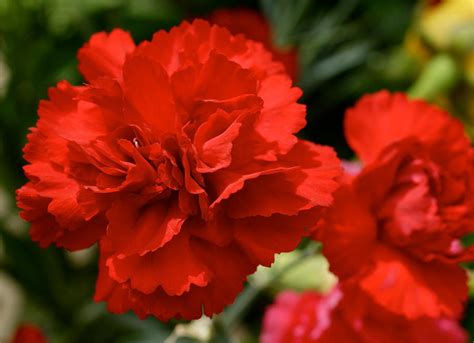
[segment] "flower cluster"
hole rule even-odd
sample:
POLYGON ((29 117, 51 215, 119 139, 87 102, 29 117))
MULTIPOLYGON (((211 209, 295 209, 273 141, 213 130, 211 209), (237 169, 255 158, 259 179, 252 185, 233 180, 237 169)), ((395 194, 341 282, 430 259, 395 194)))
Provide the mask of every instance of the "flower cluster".
POLYGON ((282 64, 274 61, 263 45, 202 20, 195 20, 192 24, 185 22, 168 32, 157 32, 151 41, 136 46, 127 32, 97 33, 78 51, 79 69, 88 82, 83 86, 72 86, 64 80, 49 92, 50 99, 40 103, 38 123, 29 136, 25 150, 27 184, 18 191, 18 202, 22 217, 31 222, 31 238, 45 247, 52 243, 71 250, 82 249, 100 241, 100 264, 95 299, 107 301, 110 311, 117 313, 133 310, 140 317, 152 315, 162 320, 177 318, 193 319, 219 312, 239 293, 247 276, 259 265, 271 265, 275 253, 293 250, 304 236, 309 234, 321 209, 331 204, 341 170, 339 161, 332 149, 298 139, 295 134, 305 126, 305 106, 297 103, 302 91, 294 87, 282 64))
POLYGON ((422 101, 409 100, 405 95, 383 91, 362 98, 355 106, 347 111, 345 119, 345 132, 348 141, 362 162, 357 168, 353 163, 349 164, 333 203, 320 222, 314 236, 323 243, 323 252, 330 264, 330 269, 339 278, 339 286, 325 296, 312 292, 301 294, 283 293, 266 313, 262 342, 393 342, 466 342, 466 335, 457 323, 462 313, 467 294, 467 275, 459 263, 474 260, 474 249, 463 247, 462 238, 474 230, 474 151, 461 123, 445 112, 422 101))
POLYGON ((49 91, 49 99, 40 102, 37 126, 31 130, 24 153, 28 183, 18 190, 17 198, 22 217, 31 223, 30 236, 44 248, 52 244, 74 251, 99 243, 100 255, 95 300, 105 301, 113 314, 133 310, 141 319, 150 315, 164 321, 175 318, 192 319, 221 312, 241 291, 246 278, 260 265, 271 266, 275 253, 294 250, 305 235, 321 242, 332 271, 340 282, 329 294, 283 292, 266 312, 261 339, 263 343, 295 342, 356 342, 463 343, 467 336, 458 323, 467 297, 467 275, 460 263, 474 261, 474 247, 465 247, 463 238, 474 232, 474 151, 461 123, 447 113, 420 100, 410 100, 403 94, 384 91, 365 96, 345 114, 345 136, 361 162, 347 162, 345 175, 333 149, 297 138, 296 134, 305 126, 306 107, 297 102, 303 92, 291 84, 295 74, 295 54, 278 53, 273 60, 269 26, 257 14, 243 10, 235 12, 217 11, 209 20, 229 27, 230 31, 200 19, 155 34, 152 39, 136 46, 128 33, 120 30, 95 34, 78 52, 79 68, 87 83, 76 87, 63 80, 49 91), (234 20, 246 17, 252 25, 243 28, 234 20))

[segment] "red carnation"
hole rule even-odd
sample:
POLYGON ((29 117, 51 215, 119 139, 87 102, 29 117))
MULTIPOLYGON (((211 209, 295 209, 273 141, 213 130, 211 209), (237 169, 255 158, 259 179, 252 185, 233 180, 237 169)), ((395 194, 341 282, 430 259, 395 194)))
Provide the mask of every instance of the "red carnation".
POLYGON ((248 38, 262 43, 267 50, 271 52, 276 60, 283 63, 287 72, 295 82, 297 80, 298 72, 297 52, 292 48, 285 49, 275 46, 273 39, 270 25, 264 16, 257 11, 245 8, 234 8, 232 9, 218 9, 211 14, 209 20, 213 23, 226 28, 234 35, 243 34, 248 38))
POLYGON ((17 330, 11 342, 12 343, 48 343, 42 332, 38 327, 31 325, 21 325, 17 330))
POLYGON ((305 124, 305 106, 296 103, 302 92, 297 88, 293 88, 280 63, 274 62, 262 45, 198 19, 191 24, 186 22, 168 32, 160 31, 148 42, 135 46, 127 33, 116 29, 109 35, 98 33, 79 52, 80 70, 90 84, 78 88, 61 81, 50 93, 51 100, 40 103, 40 118, 25 149, 25 157, 30 163, 24 170, 31 181, 18 191, 18 202, 24 218, 32 222, 31 236, 43 246, 53 243, 71 249, 84 248, 102 237, 100 268, 95 299, 107 301, 111 312, 121 313, 133 309, 141 318, 151 314, 163 320, 176 317, 190 319, 219 312, 238 295, 246 276, 260 264, 271 265, 275 253, 294 249, 313 223, 321 207, 330 205, 340 171, 338 161, 332 149, 296 139, 295 135, 305 124))
POLYGON ((379 306, 353 286, 345 285, 335 288, 325 295, 312 291, 307 291, 301 294, 291 291, 286 291, 278 295, 275 303, 268 308, 264 317, 261 338, 261 343, 332 343, 336 342, 355 343, 396 343, 400 342, 409 343, 466 343, 467 335, 453 319, 436 319, 426 318, 411 320, 390 313, 379 306))
POLYGON ((350 144, 365 165, 362 171, 336 193, 335 200, 317 234, 323 245, 324 254, 330 261, 331 270, 342 280, 353 280, 360 283, 361 288, 379 304, 391 311, 409 318, 449 316, 460 316, 463 303, 467 296, 466 273, 458 264, 464 261, 473 261, 474 252, 472 248, 464 248, 460 240, 467 234, 474 231, 474 152, 460 122, 441 110, 431 106, 422 101, 411 101, 403 95, 380 92, 362 98, 356 106, 347 112, 345 120, 346 136, 350 144))

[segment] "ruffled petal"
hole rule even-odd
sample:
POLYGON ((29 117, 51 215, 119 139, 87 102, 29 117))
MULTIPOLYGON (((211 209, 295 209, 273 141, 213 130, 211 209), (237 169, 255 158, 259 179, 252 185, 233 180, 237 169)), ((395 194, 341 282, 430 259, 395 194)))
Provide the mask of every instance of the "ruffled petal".
POLYGON ((291 86, 291 80, 285 75, 278 74, 266 78, 260 85, 258 94, 264 101, 264 108, 256 126, 256 130, 268 141, 277 143, 278 147, 275 153, 287 153, 297 142, 297 138, 293 135, 300 131, 306 124, 305 115, 306 117, 306 106, 296 102, 302 95, 301 89, 291 86))
POLYGON ((119 252, 120 256, 139 255, 143 255, 157 250, 162 247, 170 241, 180 232, 181 228, 187 217, 180 209, 177 201, 173 198, 166 201, 160 201, 149 204, 140 205, 147 200, 137 196, 128 196, 115 200, 107 214, 109 224, 107 236, 111 243, 114 250, 119 252))
POLYGON ((109 275, 115 280, 121 283, 130 280, 131 288, 145 294, 153 293, 160 286, 169 296, 179 296, 190 290, 191 285, 202 287, 207 285, 212 275, 210 271, 202 264, 192 251, 189 240, 189 235, 185 233, 180 233, 161 248, 145 254, 127 255, 119 254, 108 259, 106 263, 109 268, 109 275))
POLYGON ((125 61, 127 55, 134 51, 135 45, 132 38, 129 33, 120 29, 115 29, 109 34, 102 32, 94 34, 90 39, 78 52, 79 70, 89 83, 100 77, 108 77, 120 80, 122 79, 122 67, 125 61))
POLYGON ((383 247, 379 247, 373 257, 373 267, 362 278, 360 282, 361 288, 372 297, 374 301, 394 313, 413 319, 424 317, 459 317, 462 311, 464 303, 467 297, 467 279, 466 272, 459 266, 435 262, 425 263, 401 254, 395 250, 383 247))
POLYGON ((446 155, 440 152, 448 150, 452 152, 453 147, 459 148, 469 146, 469 141, 461 123, 455 120, 446 112, 423 101, 415 100, 410 100, 403 94, 399 93, 391 94, 385 90, 380 92, 362 97, 355 106, 347 111, 344 124, 346 137, 350 145, 364 163, 368 164, 375 160, 381 151, 389 145, 395 142, 406 138, 413 137, 428 145, 433 145, 440 155, 446 155))
POLYGON ((77 200, 78 184, 73 180, 66 177, 64 173, 53 169, 51 165, 38 163, 24 167, 27 175, 32 181, 17 191, 17 204, 23 210, 20 214, 23 219, 33 222, 29 233, 33 240, 39 242, 42 247, 46 247, 53 243, 60 247, 64 247, 70 250, 76 250, 87 248, 101 238, 105 230, 105 223, 104 218, 99 216, 88 218, 77 200))
POLYGON ((308 211, 301 211, 297 216, 287 216, 276 214, 269 217, 254 217, 237 220, 229 223, 232 227, 235 240, 239 243, 242 248, 247 254, 251 260, 258 264, 269 266, 274 262, 275 251, 282 252, 288 252, 294 250, 298 245, 303 237, 309 235, 316 224, 315 219, 319 216, 320 208, 316 208, 308 211), (268 239, 270 236, 275 238, 268 239))
POLYGON ((110 252, 110 245, 105 239, 101 243, 101 260, 99 266, 99 276, 96 287, 96 293, 94 299, 98 301, 107 301, 109 310, 114 313, 124 313, 131 309, 141 318, 152 315, 163 321, 167 321, 172 318, 198 319, 203 315, 203 309, 206 315, 210 316, 223 310, 224 306, 234 301, 235 297, 243 288, 243 283, 247 276, 255 270, 255 266, 247 260, 246 256, 237 246, 232 244, 223 248, 218 247, 201 240, 191 239, 191 249, 196 255, 209 269, 213 276, 206 287, 191 286, 189 290, 180 296, 169 296, 160 287, 148 295, 133 289, 129 283, 118 283, 109 276, 109 269, 105 264, 110 252))
POLYGON ((327 206, 333 201, 332 194, 337 188, 339 184, 335 181, 342 173, 339 161, 333 151, 329 148, 322 147, 305 141, 299 141, 290 153, 281 158, 281 165, 288 168, 280 172, 268 173, 261 173, 258 177, 246 179, 244 186, 237 192, 229 197, 225 202, 226 211, 231 218, 240 218, 258 216, 270 216, 274 214, 295 215, 299 212, 318 206, 327 206))

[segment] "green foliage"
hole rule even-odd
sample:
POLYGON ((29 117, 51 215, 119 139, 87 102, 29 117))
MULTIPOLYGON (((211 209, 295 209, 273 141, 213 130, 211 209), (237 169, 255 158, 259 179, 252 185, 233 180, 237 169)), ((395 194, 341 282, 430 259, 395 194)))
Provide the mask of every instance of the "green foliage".
POLYGON ((334 146, 342 157, 350 157, 350 152, 344 141, 341 125, 343 111, 362 94, 383 88, 394 89, 405 89, 409 84, 404 70, 400 70, 403 74, 394 76, 391 69, 386 68, 386 61, 391 55, 391 49, 402 41, 404 33, 409 26, 413 11, 413 1, 406 0, 398 1, 382 1, 341 0, 336 2, 327 0, 317 1, 301 0, 285 1, 261 0, 262 9, 273 24, 275 42, 284 47, 294 46, 298 48, 300 67, 300 77, 299 84, 304 92, 304 100, 308 106, 308 124, 303 134, 305 138, 334 146), (384 68, 378 68, 382 64, 384 68))

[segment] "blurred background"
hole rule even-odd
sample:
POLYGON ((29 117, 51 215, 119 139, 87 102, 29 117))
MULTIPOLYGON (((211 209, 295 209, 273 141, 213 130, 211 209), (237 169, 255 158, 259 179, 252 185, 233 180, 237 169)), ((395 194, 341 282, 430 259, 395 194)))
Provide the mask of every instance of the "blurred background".
MULTIPOLYGON (((301 101, 308 106, 308 124, 300 136, 312 141, 333 146, 341 158, 350 159, 352 154, 343 138, 342 121, 344 110, 363 94, 384 88, 409 92, 412 96, 424 98, 445 108, 465 122, 467 131, 474 137, 474 0, 338 0, 260 0, 133 0, 0 0, 0 342, 11 336, 20 323, 31 323, 41 327, 50 342, 136 342, 193 342, 206 341, 214 329, 216 341, 257 342, 262 313, 277 291, 286 288, 327 290, 334 282, 334 278, 327 270, 327 264, 323 257, 316 254, 301 259, 302 250, 279 256, 273 268, 260 270, 250 280, 244 295, 246 300, 245 308, 230 334, 206 318, 191 324, 177 321, 164 324, 152 319, 141 321, 129 314, 120 316, 108 314, 104 305, 92 303, 96 273, 97 255, 95 248, 72 254, 54 248, 42 249, 28 239, 28 226, 18 218, 14 191, 26 181, 22 172, 22 150, 28 129, 35 124, 38 101, 47 96, 47 89, 63 78, 76 85, 83 82, 77 70, 76 52, 94 32, 120 27, 131 32, 136 42, 151 38, 154 32, 197 17, 209 18, 224 25, 228 18, 217 9, 240 9, 240 24, 233 31, 245 31, 245 13, 251 13, 259 24, 249 31, 250 38, 261 40, 275 52, 277 58, 285 59, 297 85, 303 89, 304 95, 301 101)), ((463 324, 473 335, 474 331, 474 304, 471 300, 463 324)), ((226 313, 232 316, 232 307, 226 313)))

